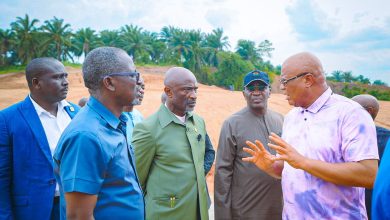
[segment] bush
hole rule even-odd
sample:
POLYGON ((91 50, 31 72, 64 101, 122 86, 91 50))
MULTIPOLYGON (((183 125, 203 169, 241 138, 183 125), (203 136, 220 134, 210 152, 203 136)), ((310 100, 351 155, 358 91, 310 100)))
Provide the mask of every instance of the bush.
POLYGON ((254 65, 250 61, 246 61, 242 59, 239 55, 231 52, 220 52, 217 54, 218 60, 219 65, 218 70, 214 75, 214 84, 228 88, 233 85, 235 90, 242 90, 243 85, 242 84, 245 74, 255 69, 254 65))
POLYGON ((369 94, 375 97, 379 100, 388 101, 390 101, 390 90, 380 89, 379 89, 375 87, 368 88, 355 86, 356 85, 347 84, 343 86, 342 93, 342 94, 347 97, 350 98, 357 95, 364 94, 369 94))

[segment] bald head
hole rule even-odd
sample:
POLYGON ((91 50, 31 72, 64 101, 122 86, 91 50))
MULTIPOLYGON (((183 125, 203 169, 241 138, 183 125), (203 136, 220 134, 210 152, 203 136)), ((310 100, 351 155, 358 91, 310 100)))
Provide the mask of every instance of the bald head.
POLYGON ((283 63, 282 68, 282 72, 284 72, 283 70, 287 71, 288 72, 300 72, 298 73, 308 72, 312 73, 314 76, 318 77, 322 76, 323 79, 324 73, 321 61, 314 55, 308 52, 302 52, 291 56, 283 63))
POLYGON ((49 57, 43 57, 41 58, 37 58, 32 60, 26 67, 26 79, 29 87, 31 90, 32 83, 32 79, 35 78, 39 77, 40 75, 48 73, 52 73, 65 72, 65 68, 61 62, 56 59, 49 57))
POLYGON ((184 83, 185 81, 192 80, 196 82, 196 79, 193 73, 189 70, 185 68, 181 67, 172 67, 166 72, 164 80, 164 85, 170 87, 179 85, 184 83))
POLYGON ((379 109, 379 103, 377 99, 373 96, 368 94, 361 94, 363 95, 358 95, 351 98, 354 101, 358 103, 369 112, 369 113, 373 119, 373 121, 376 117, 378 113, 379 109))
POLYGON ((196 104, 197 94, 197 81, 193 73, 189 70, 185 68, 179 67, 173 67, 166 72, 164 82, 165 87, 164 91, 166 95, 166 103, 169 110, 175 114, 180 116, 184 116, 188 112, 193 111, 196 104))
POLYGON ((281 81, 280 88, 284 93, 290 105, 297 107, 302 107, 306 108, 310 106, 319 97, 325 92, 328 87, 326 82, 324 73, 322 65, 320 60, 314 55, 310 53, 306 52, 302 52, 297 54, 293 55, 286 59, 282 66, 281 73, 281 81))

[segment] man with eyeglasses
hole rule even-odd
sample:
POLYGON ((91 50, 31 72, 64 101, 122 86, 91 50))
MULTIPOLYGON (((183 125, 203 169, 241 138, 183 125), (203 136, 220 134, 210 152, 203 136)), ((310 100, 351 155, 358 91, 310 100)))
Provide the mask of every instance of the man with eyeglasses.
POLYGON ((204 120, 193 112, 196 104, 198 87, 196 78, 190 70, 180 67, 173 67, 166 72, 164 82, 164 91, 167 98, 156 113, 135 126, 133 134, 133 142, 135 149, 137 170, 142 187, 145 193, 146 213, 146 219, 163 219, 208 220, 207 193, 204 165, 206 129, 204 120))
POLYGON ((0 112, 0 219, 40 219, 44 220, 59 219, 59 189, 54 177, 52 156, 61 134, 76 114, 79 108, 73 104, 65 101, 68 91, 68 75, 63 64, 54 58, 43 57, 34 59, 26 66, 26 79, 30 93, 24 100, 5 109, 0 112))
POLYGON ((132 143, 132 136, 133 130, 135 125, 140 122, 144 120, 142 113, 133 107, 142 103, 144 95, 145 85, 144 81, 142 77, 141 76, 136 86, 136 97, 133 102, 129 105, 124 107, 123 109, 123 113, 127 118, 127 131, 126 129, 128 143, 132 143))
POLYGON ((284 121, 282 138, 275 133, 271 133, 269 147, 277 151, 277 156, 270 154, 261 142, 247 142, 250 148, 243 149, 252 155, 242 160, 251 162, 275 178, 281 178, 284 202, 283 219, 367 219, 364 197, 364 188, 372 188, 378 168, 378 153, 375 126, 369 114, 357 103, 345 97, 333 93, 326 83, 325 76, 320 60, 311 53, 303 52, 289 57, 282 65, 281 83, 280 87, 284 92, 289 103, 295 107, 286 116, 284 121))
MULTIPOLYGON (((244 84, 243 95, 247 103, 246 107, 235 113, 224 121, 220 134, 217 154, 214 184, 214 207, 216 220, 243 219, 281 219, 282 213, 282 192, 280 180, 273 178, 252 164, 243 162, 242 158, 250 155, 243 151, 247 140, 254 141, 259 139, 264 145, 269 142, 269 136, 271 132, 281 134, 283 121, 283 116, 273 111, 268 108, 268 99, 270 95, 270 81, 267 73, 255 70, 247 74, 244 79, 244 84)), ((273 155, 275 150, 269 149, 273 155)))
POLYGON ((56 178, 60 184, 61 194, 61 219, 144 219, 144 203, 143 194, 137 176, 133 149, 126 139, 126 124, 127 118, 122 114, 123 108, 133 102, 136 97, 136 85, 140 78, 139 73, 135 71, 134 63, 127 53, 121 49, 110 47, 100 47, 89 52, 84 61, 82 70, 84 82, 90 93, 89 101, 70 124, 61 137, 54 155, 56 178))

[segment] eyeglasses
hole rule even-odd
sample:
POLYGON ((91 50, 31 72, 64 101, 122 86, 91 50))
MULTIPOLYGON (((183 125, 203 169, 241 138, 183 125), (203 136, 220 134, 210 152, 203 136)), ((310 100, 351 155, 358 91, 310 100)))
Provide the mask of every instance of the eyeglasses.
POLYGON ((105 78, 111 76, 128 76, 132 78, 134 77, 136 78, 136 82, 139 82, 140 77, 140 73, 136 71, 134 72, 126 72, 112 73, 102 76, 102 78, 105 78))
POLYGON ((268 86, 269 85, 249 85, 245 87, 249 92, 254 92, 256 90, 260 91, 264 91, 268 86))
POLYGON ((285 85, 290 81, 306 75, 311 73, 309 72, 303 72, 305 73, 301 73, 295 76, 288 79, 280 79, 280 84, 283 84, 283 86, 287 86, 285 85))

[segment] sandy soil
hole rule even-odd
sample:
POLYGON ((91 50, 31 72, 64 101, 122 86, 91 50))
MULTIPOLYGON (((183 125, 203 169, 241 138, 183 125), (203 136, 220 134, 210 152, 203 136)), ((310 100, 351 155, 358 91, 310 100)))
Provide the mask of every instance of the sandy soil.
MULTIPOLYGON (((221 126, 223 122, 228 116, 242 108, 246 104, 241 92, 232 92, 213 86, 208 86, 200 84, 199 87, 197 107, 195 111, 205 119, 209 135, 215 148, 217 145, 221 126)), ((169 67, 149 68, 139 67, 138 70, 142 73, 146 86, 145 97, 142 105, 135 107, 139 110, 147 117, 156 111, 160 104, 160 98, 163 91, 163 74, 169 67)), ((0 110, 14 103, 24 99, 28 93, 28 87, 23 73, 10 73, 12 74, 0 75, 0 110)), ((88 97, 88 91, 84 86, 81 71, 80 69, 68 67, 70 88, 67 100, 77 103, 81 97, 88 97)), ((269 100, 269 107, 274 110, 285 115, 291 108, 285 99, 284 95, 280 94, 272 94, 269 100)), ((376 124, 390 129, 390 102, 380 102, 381 109, 376 120, 376 124)), ((213 172, 211 172, 208 177, 209 188, 212 193, 213 190, 213 172)))

